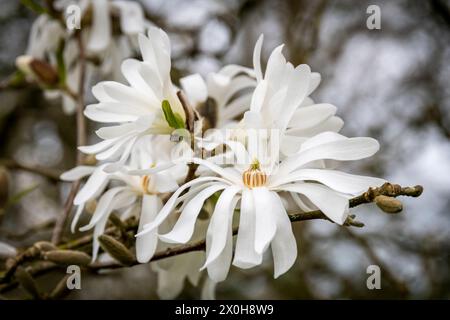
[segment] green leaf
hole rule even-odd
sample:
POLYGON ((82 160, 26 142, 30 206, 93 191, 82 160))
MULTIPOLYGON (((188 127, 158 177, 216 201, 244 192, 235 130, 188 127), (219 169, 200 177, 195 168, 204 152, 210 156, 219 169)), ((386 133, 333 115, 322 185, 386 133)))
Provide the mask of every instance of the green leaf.
POLYGON ((185 128, 185 124, 180 114, 176 113, 173 112, 169 102, 168 100, 163 100, 162 103, 162 109, 166 120, 170 127, 177 129, 185 128))

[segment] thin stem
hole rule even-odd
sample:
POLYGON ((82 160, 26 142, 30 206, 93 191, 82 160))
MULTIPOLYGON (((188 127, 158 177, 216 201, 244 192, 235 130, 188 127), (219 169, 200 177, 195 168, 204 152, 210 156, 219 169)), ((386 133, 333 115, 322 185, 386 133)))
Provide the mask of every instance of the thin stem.
MULTIPOLYGON (((79 52, 80 76, 79 78, 77 100, 76 120, 77 126, 77 146, 85 145, 87 141, 86 134, 86 123, 83 112, 85 103, 84 100, 85 74, 86 68, 85 51, 81 31, 77 31, 76 35, 79 52)), ((77 192, 78 192, 81 182, 79 180, 72 183, 71 189, 65 204, 63 213, 57 221, 52 236, 52 243, 57 244, 60 242, 66 222, 69 216, 73 206, 73 201, 77 192)), ((78 150, 77 157, 77 165, 82 165, 84 157, 82 153, 78 150)))
POLYGON ((54 169, 46 168, 38 166, 32 166, 20 163, 14 160, 6 159, 2 160, 0 160, 0 165, 2 165, 8 168, 13 169, 17 169, 22 170, 41 175, 55 182, 61 181, 60 180, 59 176, 60 178, 61 171, 55 170, 54 169))
MULTIPOLYGON (((407 187, 387 183, 380 187, 370 189, 361 195, 353 198, 349 200, 349 207, 355 207, 367 203, 373 202, 376 195, 388 195, 392 197, 403 196, 419 197, 423 191, 423 186, 407 187)), ((206 238, 202 240, 170 248, 157 252, 150 261, 151 262, 190 252, 205 250, 206 238)), ((11 283, 12 276, 18 266, 39 256, 38 252, 32 250, 36 247, 31 247, 22 254, 16 257, 14 262, 10 268, 6 271, 0 281, 5 285, 0 286, 0 292, 5 292, 14 287, 11 283)), ((290 222, 294 222, 319 219, 330 220, 320 209, 308 212, 293 212, 289 213, 290 222)), ((60 249, 76 249, 91 242, 93 238, 92 234, 59 246, 60 249)), ((116 262, 110 263, 94 263, 87 267, 92 270, 107 269, 113 269, 127 267, 116 262)), ((29 270, 31 275, 43 274, 56 268, 54 264, 43 266, 39 264, 35 267, 33 267, 29 270), (34 268, 39 270, 35 272, 34 268)), ((354 226, 359 227, 361 224, 356 221, 350 216, 344 224, 344 226, 354 226)), ((130 230, 136 229, 136 223, 129 223, 126 227, 130 230)), ((117 230, 113 227, 106 230, 105 233, 113 233, 117 230)), ((237 235, 238 227, 233 227, 233 235, 237 235)))

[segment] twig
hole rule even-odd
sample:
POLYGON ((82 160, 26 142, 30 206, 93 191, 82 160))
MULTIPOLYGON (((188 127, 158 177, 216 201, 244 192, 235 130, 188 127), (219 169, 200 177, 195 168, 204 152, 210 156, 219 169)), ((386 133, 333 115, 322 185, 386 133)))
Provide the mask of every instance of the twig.
POLYGON ((184 94, 181 90, 177 90, 177 95, 179 99, 185 113, 187 129, 188 129, 190 133, 193 133, 194 129, 194 124, 196 116, 194 109, 188 102, 184 94))
MULTIPOLYGON (((423 190, 422 186, 408 187, 402 187, 388 183, 382 186, 377 188, 371 188, 366 192, 361 195, 349 200, 349 206, 353 207, 374 201, 375 195, 385 195, 389 194, 391 197, 406 196, 419 197, 423 190)), ((206 243, 206 238, 199 241, 166 249, 156 253, 153 257, 150 262, 163 259, 190 252, 204 250, 206 243)), ((15 263, 8 269, 2 278, 0 278, 0 283, 7 283, 0 288, 0 292, 4 292, 9 286, 8 282, 14 273, 16 268, 22 263, 29 261, 34 258, 40 256, 31 247, 15 259, 15 263)), ((307 212, 291 212, 289 215, 291 222, 294 222, 319 219, 330 220, 325 214, 319 210, 307 212)), ((72 249, 90 243, 93 237, 89 235, 59 247, 62 249, 72 249)), ((88 267, 93 270, 124 268, 124 266, 115 262, 110 263, 93 263, 88 267)), ((351 216, 344 224, 346 226, 354 226, 359 227, 361 223, 354 221, 351 216)), ((136 228, 136 223, 128 223, 129 230, 136 228)), ((116 231, 114 227, 106 230, 106 233, 112 233, 116 231)), ((233 229, 233 235, 238 233, 238 226, 233 229)), ((53 270, 54 266, 49 266, 49 270, 53 270)), ((34 271, 30 269, 30 273, 33 275, 34 271)), ((39 270, 43 273, 46 271, 39 270)))
POLYGON ((60 174, 63 172, 56 170, 42 167, 38 166, 32 166, 24 164, 22 164, 14 160, 8 159, 2 159, 4 160, 0 160, 0 165, 2 165, 8 168, 13 169, 17 169, 26 171, 44 176, 55 182, 60 181, 60 174))
MULTIPOLYGON (((85 75, 86 68, 85 51, 81 33, 79 30, 76 34, 77 41, 79 49, 79 54, 80 74, 78 86, 77 105, 76 119, 77 127, 77 146, 81 146, 86 144, 86 124, 83 112, 84 110, 84 97, 85 75)), ((60 242, 65 225, 73 206, 73 200, 80 187, 81 181, 74 181, 72 185, 69 195, 65 204, 63 213, 57 221, 52 236, 52 243, 57 244, 60 242)), ((77 164, 80 165, 83 163, 83 154, 78 150, 77 157, 77 164)))
MULTIPOLYGON (((182 90, 177 91, 177 95, 179 99, 185 113, 186 119, 186 124, 187 128, 191 135, 191 147, 194 148, 195 141, 194 132, 195 121, 201 117, 198 113, 188 102, 182 90)), ((193 163, 188 164, 189 169, 185 178, 184 183, 186 183, 194 179, 195 175, 198 165, 193 163)))
MULTIPOLYGON (((354 207, 366 203, 373 202, 376 195, 388 195, 392 197, 403 196, 419 197, 423 190, 423 186, 407 187, 402 188, 398 185, 394 185, 386 182, 383 186, 375 188, 371 188, 366 192, 361 195, 349 200, 349 207, 354 207)), ((193 243, 166 249, 156 253, 150 261, 150 262, 189 252, 204 250, 206 243, 206 239, 204 239, 193 243)), ((317 210, 307 212, 293 212, 289 213, 289 218, 291 222, 295 222, 302 221, 320 219, 332 221, 321 211, 317 210)), ((110 263, 102 265, 97 263, 90 266, 94 269, 111 268, 116 268, 123 267, 122 265, 115 263, 110 263)), ((353 220, 353 216, 349 216, 344 224, 344 226, 350 226, 361 227, 361 223, 353 220)), ((238 226, 233 229, 233 235, 236 235, 238 231, 238 226)))
POLYGON ((402 196, 406 196, 417 197, 421 195, 423 191, 423 187, 419 185, 412 187, 402 187, 397 184, 386 183, 379 187, 375 188, 371 188, 367 191, 361 195, 354 198, 350 199, 349 204, 350 207, 354 207, 363 204, 373 202, 377 196, 382 195, 392 197, 402 196))

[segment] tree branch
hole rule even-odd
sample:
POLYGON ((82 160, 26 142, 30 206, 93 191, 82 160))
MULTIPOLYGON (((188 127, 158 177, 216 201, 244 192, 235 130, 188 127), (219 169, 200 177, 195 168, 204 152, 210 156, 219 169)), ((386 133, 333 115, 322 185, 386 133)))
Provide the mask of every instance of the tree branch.
MULTIPOLYGON (((403 196, 419 197, 423 190, 423 186, 407 187, 402 188, 398 185, 394 185, 386 182, 383 186, 375 188, 371 188, 366 192, 361 195, 349 200, 349 207, 355 207, 362 204, 373 202, 377 194, 378 195, 388 195, 392 197, 403 196)), ((192 243, 166 249, 156 253, 150 261, 151 262, 178 255, 194 251, 200 251, 205 249, 206 245, 206 239, 202 239, 202 240, 192 243)), ((318 210, 307 212, 292 212, 288 214, 290 221, 294 222, 319 219, 331 221, 322 211, 318 210)), ((96 263, 92 264, 90 268, 95 270, 102 269, 119 268, 124 266, 115 262, 106 264, 96 263)), ((359 227, 364 226, 360 222, 353 220, 354 216, 349 216, 343 226, 352 226, 359 227)), ((238 227, 233 227, 233 235, 238 234, 238 227)), ((134 265, 139 264, 137 261, 134 265)))
MULTIPOLYGON (((353 198, 349 200, 349 207, 355 207, 367 203, 373 202, 377 195, 389 195, 390 197, 405 196, 417 197, 421 195, 423 188, 422 186, 408 187, 403 187, 385 182, 383 186, 375 188, 371 188, 361 195, 353 198)), ((0 292, 4 292, 13 287, 11 280, 17 267, 26 262, 39 257, 40 253, 36 250, 36 246, 33 246, 14 259, 14 262, 4 274, 0 281, 4 285, 0 287, 0 292)), ((206 238, 198 241, 170 248, 157 252, 150 261, 151 262, 191 252, 204 250, 206 245, 206 238)), ((289 219, 294 222, 320 219, 331 221, 320 209, 308 212, 293 212, 289 213, 289 219)), ((93 238, 92 234, 59 246, 59 249, 74 249, 90 243, 93 238)), ((117 262, 109 263, 92 263, 87 269, 95 271, 103 269, 116 269, 130 266, 125 266, 117 262)), ((34 265, 29 271, 31 275, 42 274, 54 269, 56 265, 47 263, 44 267, 38 263, 36 267, 38 271, 34 270, 34 265)), ((361 223, 357 221, 353 220, 354 216, 349 216, 343 226, 350 226, 361 227, 361 223)), ((127 230, 135 230, 138 223, 134 222, 127 223, 127 230)), ((112 234, 118 230, 114 227, 106 229, 105 233, 112 234)), ((233 227, 233 235, 237 235, 238 227, 233 227)), ((136 260, 131 266, 139 264, 136 260)))

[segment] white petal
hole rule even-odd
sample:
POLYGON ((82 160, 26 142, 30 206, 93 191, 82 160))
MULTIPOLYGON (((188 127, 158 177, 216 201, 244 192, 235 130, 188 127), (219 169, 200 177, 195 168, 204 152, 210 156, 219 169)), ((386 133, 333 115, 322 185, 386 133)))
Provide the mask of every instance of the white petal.
POLYGON ((291 156, 298 152, 302 144, 307 138, 295 136, 287 135, 286 135, 282 137, 281 141, 280 150, 283 154, 287 156, 291 156))
POLYGON ((84 226, 85 227, 80 228, 80 231, 85 231, 90 229, 105 215, 109 215, 113 203, 113 199, 118 195, 118 193, 123 191, 127 187, 115 187, 105 192, 100 198, 96 207, 96 209, 88 225, 84 226))
POLYGON ((219 256, 213 261, 208 264, 207 269, 208 275, 215 283, 225 280, 228 274, 231 265, 232 255, 232 249, 233 241, 232 236, 231 223, 226 234, 226 242, 223 250, 219 256))
POLYGON ((150 182, 155 189, 156 190, 160 193, 172 192, 176 190, 179 186, 176 180, 166 171, 164 172, 160 172, 155 174, 151 177, 150 182))
POLYGON ((207 89, 206 84, 203 79, 199 74, 194 74, 184 77, 179 80, 182 87, 190 103, 194 106, 206 101, 208 93, 207 89))
POLYGON ((309 96, 313 92, 316 90, 319 85, 321 81, 321 76, 320 74, 316 72, 312 72, 307 95, 309 96))
POLYGON ((374 139, 366 137, 358 137, 354 138, 347 138, 340 140, 324 143, 314 145, 305 150, 303 148, 308 141, 307 141, 302 145, 302 150, 295 155, 290 157, 280 165, 277 175, 279 176, 283 176, 310 162, 317 160, 335 160, 344 161, 357 160, 372 156, 372 155, 378 151, 379 147, 379 143, 374 139))
POLYGON ((281 81, 281 77, 285 76, 284 72, 286 63, 286 60, 283 55, 282 50, 285 44, 282 44, 275 48, 270 55, 268 60, 264 79, 268 80, 275 85, 278 85, 281 81))
POLYGON ((211 162, 198 158, 194 158, 190 160, 192 161, 192 162, 208 168, 209 169, 214 172, 226 179, 227 179, 237 185, 241 185, 242 184, 242 180, 240 175, 236 172, 230 170, 226 170, 223 168, 211 162))
POLYGON ((197 218, 203 205, 205 201, 215 193, 227 187, 227 185, 220 183, 218 183, 203 190, 196 195, 193 199, 189 200, 188 204, 184 208, 177 222, 171 231, 168 233, 160 236, 161 240, 171 243, 185 243, 189 241, 194 233, 194 229, 197 218))
POLYGON ((199 183, 203 183, 207 182, 216 181, 227 183, 227 181, 223 179, 216 177, 201 177, 193 180, 181 186, 169 199, 159 213, 153 222, 144 226, 144 230, 138 233, 136 236, 140 236, 158 227, 161 223, 165 221, 165 220, 173 210, 177 202, 177 200, 181 193, 188 188, 199 183))
MULTIPOLYGON (((159 105, 156 106, 151 104, 151 101, 149 101, 147 96, 141 93, 136 89, 117 82, 111 81, 105 81, 97 84, 96 86, 101 87, 105 94, 109 96, 114 102, 119 102, 125 105, 132 105, 133 107, 142 109, 144 111, 153 110, 160 107, 159 105)), ((111 102, 110 100, 105 102, 111 102)))
POLYGON ((76 226, 82 213, 83 213, 84 208, 84 204, 85 203, 81 204, 77 207, 77 210, 73 218, 71 225, 71 232, 74 233, 75 231, 76 226))
POLYGON ((253 93, 250 107, 250 111, 259 112, 261 111, 263 106, 267 91, 268 85, 268 84, 267 80, 261 80, 258 84, 253 93))
POLYGON ((93 166, 78 166, 76 167, 71 169, 61 174, 60 179, 64 181, 75 181, 80 179, 86 176, 91 174, 97 168, 93 166))
POLYGON ((337 109, 336 107, 330 104, 322 103, 324 104, 317 104, 305 107, 298 108, 294 113, 289 123, 289 127, 294 127, 297 129, 304 129, 312 127, 317 125, 326 120, 335 114, 337 109))
MULTIPOLYGON (((125 104, 120 102, 103 102, 103 101, 97 104, 96 105, 97 109, 105 112, 117 114, 122 115, 125 117, 135 116, 136 117, 144 116, 148 114, 148 110, 140 107, 129 104, 125 104)), ((117 122, 122 122, 129 121, 124 119, 124 120, 117 122)))
POLYGON ((263 77, 261 67, 261 50, 264 38, 264 34, 261 34, 256 42, 253 54, 253 64, 257 81, 259 82, 261 81, 263 77))
POLYGON ((86 202, 91 199, 94 198, 100 194, 106 186, 108 182, 108 175, 103 170, 103 165, 96 168, 95 170, 89 178, 86 183, 80 190, 77 194, 74 200, 74 205, 79 205, 86 202))
POLYGON ((132 150, 136 141, 136 140, 141 136, 137 135, 128 140, 130 141, 129 142, 125 147, 121 156, 117 162, 109 163, 105 165, 104 170, 107 173, 113 173, 122 170, 122 169, 132 150))
POLYGON ((301 169, 290 174, 285 180, 279 182, 283 184, 296 181, 303 181, 310 180, 319 182, 339 192, 355 195, 359 194, 368 190, 369 187, 377 187, 386 182, 384 179, 349 174, 335 170, 319 169, 301 169))
POLYGON ((148 175, 156 173, 161 171, 166 170, 175 166, 175 164, 167 162, 148 169, 130 170, 126 170, 125 172, 130 175, 137 175, 141 176, 144 175, 148 175))
POLYGON ((275 218, 273 214, 274 206, 274 200, 269 190, 263 187, 252 189, 253 195, 255 202, 255 213, 256 217, 255 232, 255 251, 259 254, 263 254, 269 245, 275 235, 276 231, 276 222, 275 218))
POLYGON ((279 196, 274 192, 272 192, 272 196, 276 199, 273 213, 276 217, 277 231, 271 243, 271 247, 274 264, 274 278, 278 277, 290 269, 294 263, 297 257, 297 244, 292 229, 292 224, 290 220, 279 196))
POLYGON ((133 137, 128 135, 119 140, 113 145, 108 149, 99 153, 96 155, 96 159, 101 161, 104 160, 111 160, 116 159, 120 156, 121 156, 125 147, 128 146, 133 137))
POLYGON ((221 117, 223 122, 227 120, 230 121, 234 118, 240 115, 249 109, 251 102, 252 97, 251 94, 245 94, 241 96, 234 99, 228 104, 226 106, 222 112, 221 111, 219 117, 221 117))
MULTIPOLYGON (((149 261, 153 255, 156 249, 158 240, 156 230, 151 231, 142 236, 136 238, 136 253, 137 261, 141 263, 145 263, 149 261)), ((149 223, 153 221, 162 206, 162 201, 158 196, 154 195, 144 195, 142 199, 142 205, 141 214, 139 219, 139 223, 138 232, 142 231, 144 225, 149 223)))
POLYGON ((250 77, 256 77, 255 72, 253 69, 239 65, 230 64, 225 66, 222 69, 221 68, 217 74, 219 74, 225 78, 233 78, 237 76, 238 74, 243 73, 250 77))
MULTIPOLYGON (((234 197, 229 205, 229 219, 226 230, 225 237, 226 237, 224 247, 219 256, 211 261, 210 263, 206 262, 208 275, 215 282, 219 282, 225 280, 229 271, 231 265, 232 255, 233 238, 232 233, 232 216, 238 199, 234 197)), ((207 256, 210 257, 214 253, 217 248, 218 247, 214 248, 214 236, 216 235, 207 234, 207 239, 206 248, 207 256)))
POLYGON ((159 101, 157 97, 154 93, 153 88, 148 85, 148 84, 141 74, 140 71, 142 67, 142 62, 134 59, 127 59, 122 63, 121 67, 122 73, 132 87, 137 89, 142 95, 147 97, 149 101, 149 104, 154 105, 158 105, 159 101))
POLYGON ((88 118, 93 121, 104 123, 109 123, 129 121, 135 121, 138 117, 134 115, 122 114, 112 113, 102 110, 97 107, 97 105, 88 105, 85 109, 84 111, 84 115, 88 118))
POLYGON ((311 72, 309 66, 304 64, 298 66, 293 72, 291 79, 290 79, 285 99, 283 105, 283 109, 281 114, 276 121, 278 128, 279 126, 283 131, 287 126, 295 111, 300 105, 306 96, 309 85, 310 75, 311 72))
POLYGON ((93 234, 93 240, 92 257, 92 261, 96 261, 98 253, 100 246, 99 242, 98 237, 103 234, 107 222, 109 217, 109 215, 104 215, 98 222, 95 226, 93 234))
POLYGON ((232 218, 234 211, 234 207, 232 207, 233 198, 235 197, 236 193, 240 191, 240 188, 235 186, 230 186, 223 191, 216 204, 207 232, 207 259, 202 269, 206 267, 220 256, 224 250, 227 242, 228 235, 231 236, 231 228, 232 218))
POLYGON ((261 264, 262 260, 262 255, 257 253, 255 250, 255 233, 256 215, 252 190, 247 189, 243 189, 240 208, 240 213, 239 228, 236 241, 235 253, 233 263, 237 267, 245 269, 261 264))
POLYGON ((79 146, 78 149, 82 152, 88 154, 95 154, 104 150, 111 146, 117 141, 120 139, 118 138, 114 138, 116 139, 108 139, 97 143, 93 145, 87 146, 79 146))
POLYGON ((287 130, 286 133, 292 135, 303 137, 311 137, 327 131, 335 132, 339 132, 342 128, 345 122, 340 118, 336 116, 333 116, 313 127, 305 128, 303 129, 294 127, 287 130))
POLYGON ((348 198, 322 185, 314 183, 299 183, 297 184, 293 184, 281 186, 280 185, 279 190, 288 191, 299 193, 304 195, 315 205, 329 218, 334 222, 341 225, 345 222, 347 216, 349 205, 348 198))

